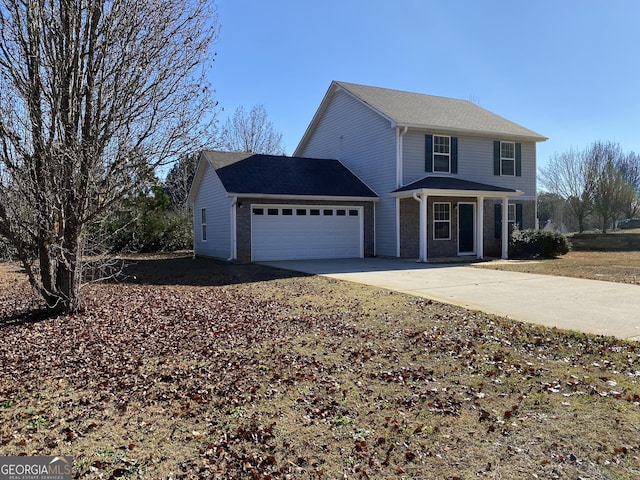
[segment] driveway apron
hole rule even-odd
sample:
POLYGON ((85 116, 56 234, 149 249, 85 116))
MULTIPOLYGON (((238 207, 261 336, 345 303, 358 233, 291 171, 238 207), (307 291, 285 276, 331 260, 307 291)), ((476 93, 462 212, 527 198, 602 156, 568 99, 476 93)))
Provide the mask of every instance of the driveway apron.
POLYGON ((377 258, 358 259, 277 261, 261 263, 279 268, 313 274, 370 285, 515 319, 540 325, 640 341, 640 286, 592 280, 493 270, 458 264, 425 264, 404 260, 377 258))

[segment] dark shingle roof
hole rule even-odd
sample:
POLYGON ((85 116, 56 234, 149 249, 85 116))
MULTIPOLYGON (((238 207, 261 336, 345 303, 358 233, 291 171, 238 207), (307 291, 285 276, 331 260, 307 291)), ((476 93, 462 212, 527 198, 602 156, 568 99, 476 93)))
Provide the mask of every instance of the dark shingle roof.
POLYGON ((451 177, 428 176, 395 190, 393 193, 403 192, 424 189, 441 190, 474 191, 516 193, 517 190, 500 187, 451 177))
POLYGON ((222 182, 227 192, 238 194, 353 197, 377 199, 377 195, 338 160, 280 156, 227 152, 217 152, 209 151, 204 153, 222 182))

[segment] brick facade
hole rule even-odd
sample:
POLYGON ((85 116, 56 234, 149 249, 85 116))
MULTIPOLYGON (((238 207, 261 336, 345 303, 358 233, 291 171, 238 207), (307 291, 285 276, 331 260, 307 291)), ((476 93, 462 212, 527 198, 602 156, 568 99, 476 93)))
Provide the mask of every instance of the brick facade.
MULTIPOLYGON (((427 258, 448 257, 458 256, 458 220, 457 209, 458 203, 477 203, 476 198, 458 197, 434 197, 428 197, 427 214, 428 218, 427 233, 427 258), (451 223, 450 230, 451 234, 449 240, 434 240, 433 235, 433 203, 451 203, 451 223)), ((400 258, 419 258, 419 202, 411 198, 402 198, 400 202, 400 258)), ((501 238, 495 236, 495 204, 502 202, 496 199, 484 199, 484 227, 483 240, 485 257, 501 257, 501 238)), ((534 200, 523 201, 512 200, 508 203, 522 204, 523 220, 522 228, 535 228, 536 208, 534 200)))

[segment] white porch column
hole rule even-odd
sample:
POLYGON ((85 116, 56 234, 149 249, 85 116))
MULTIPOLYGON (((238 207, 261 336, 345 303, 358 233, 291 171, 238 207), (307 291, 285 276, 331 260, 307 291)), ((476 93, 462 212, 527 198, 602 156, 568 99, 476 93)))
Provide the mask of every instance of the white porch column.
POLYGON ((508 223, 508 197, 503 197, 502 202, 502 252, 501 259, 508 259, 508 239, 509 234, 508 223))
POLYGON ((427 202, 427 195, 423 192, 420 197, 419 210, 420 208, 419 217, 419 257, 418 262, 427 262, 427 202))
POLYGON ((483 246, 484 224, 484 197, 477 197, 477 219, 476 226, 477 224, 476 232, 476 250, 478 259, 483 259, 483 246))

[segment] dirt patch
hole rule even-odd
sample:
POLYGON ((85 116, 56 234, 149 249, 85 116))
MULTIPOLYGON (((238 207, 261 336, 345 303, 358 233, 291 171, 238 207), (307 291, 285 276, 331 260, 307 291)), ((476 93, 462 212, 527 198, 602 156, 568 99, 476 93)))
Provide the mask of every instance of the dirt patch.
POLYGON ((546 329, 370 287, 257 266, 237 266, 209 260, 155 258, 127 266, 130 283, 90 285, 85 289, 86 312, 31 322, 16 322, 38 305, 15 265, 0 266, 0 296, 0 454, 72 455, 75 478, 223 478, 227 479, 326 478, 634 478, 639 472, 640 346, 636 343, 546 329))

